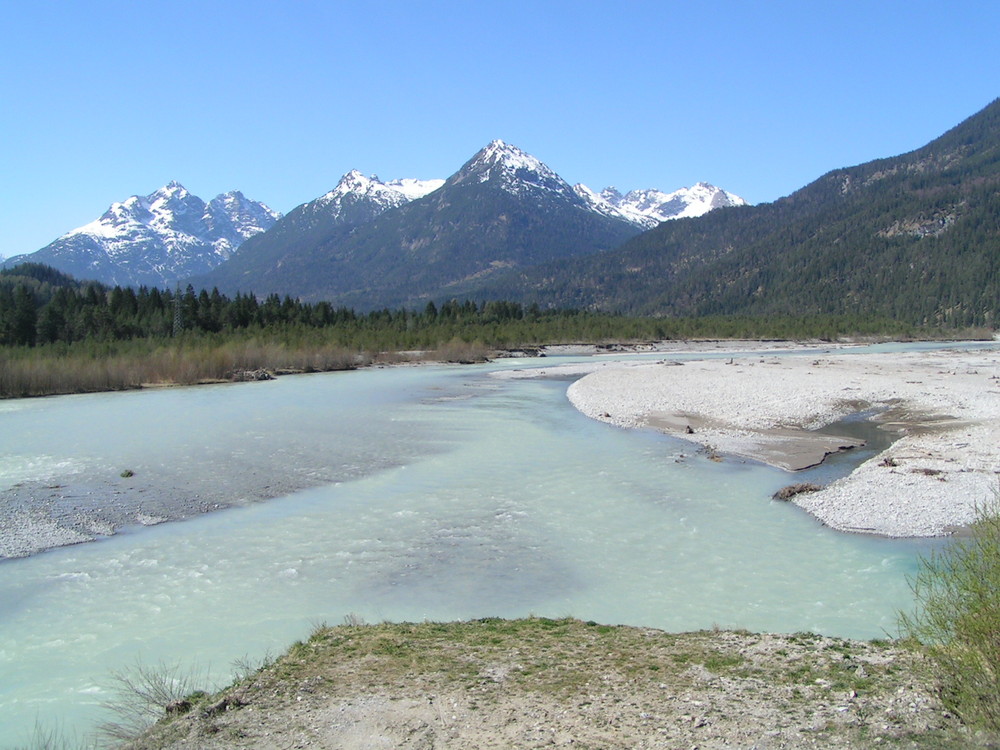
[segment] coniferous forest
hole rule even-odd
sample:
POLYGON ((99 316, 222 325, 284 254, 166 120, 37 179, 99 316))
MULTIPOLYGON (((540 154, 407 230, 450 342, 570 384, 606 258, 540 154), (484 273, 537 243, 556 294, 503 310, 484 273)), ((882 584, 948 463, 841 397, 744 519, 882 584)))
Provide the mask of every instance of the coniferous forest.
POLYGON ((307 303, 273 294, 259 301, 252 293, 230 297, 213 290, 110 287, 94 282, 78 281, 45 265, 25 264, 0 272, 0 397, 132 388, 157 383, 191 383, 243 377, 248 371, 315 371, 348 369, 367 364, 428 358, 446 361, 481 361, 490 351, 558 343, 596 343, 701 338, 835 339, 846 336, 928 337, 940 333, 884 319, 858 316, 725 316, 690 318, 633 317, 573 309, 547 309, 507 301, 427 303, 421 310, 385 309, 364 313, 322 302, 307 303))

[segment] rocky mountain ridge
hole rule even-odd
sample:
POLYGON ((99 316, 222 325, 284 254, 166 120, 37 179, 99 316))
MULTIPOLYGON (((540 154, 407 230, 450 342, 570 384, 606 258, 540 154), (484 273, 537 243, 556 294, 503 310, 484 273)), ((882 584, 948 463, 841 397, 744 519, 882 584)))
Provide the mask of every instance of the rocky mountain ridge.
POLYGON ((494 139, 445 180, 383 182, 355 171, 347 173, 333 190, 293 210, 266 233, 250 240, 226 263, 193 281, 198 285, 217 286, 226 293, 251 290, 258 294, 279 293, 310 300, 323 299, 360 309, 399 305, 420 305, 429 300, 462 295, 465 290, 506 269, 528 267, 555 259, 609 250, 652 225, 672 216, 694 215, 742 199, 707 185, 668 194, 657 191, 633 191, 625 196, 602 197, 582 186, 574 187, 537 158, 506 142, 494 139))
POLYGON ((180 183, 173 181, 146 196, 133 195, 124 201, 113 203, 101 217, 60 237, 39 251, 10 258, 2 264, 7 268, 25 262, 43 263, 80 278, 127 286, 171 286, 181 279, 207 271, 226 260, 245 240, 270 228, 281 215, 264 204, 247 198, 239 191, 224 193, 207 202, 192 194, 180 183))
MULTIPOLYGON (((329 250, 349 241, 354 230, 384 214, 424 198, 445 186, 446 180, 405 178, 387 181, 351 169, 329 192, 296 208, 285 217, 236 191, 218 196, 206 203, 175 181, 146 196, 136 195, 111 205, 101 217, 62 236, 39 251, 7 259, 5 268, 25 261, 43 263, 78 277, 110 284, 172 286, 178 282, 265 294, 273 292, 316 298, 317 278, 302 288, 291 276, 322 276, 328 269, 312 255, 319 245, 329 250)), ((667 193, 657 190, 633 190, 624 195, 609 187, 599 194, 582 185, 572 186, 538 159, 501 140, 493 140, 446 182, 452 187, 477 184, 507 194, 523 204, 520 211, 547 213, 554 202, 600 217, 595 223, 604 227, 593 237, 577 236, 581 253, 611 247, 603 233, 609 225, 618 227, 611 234, 621 240, 666 220, 700 215, 716 207, 743 204, 742 198, 704 183, 667 193)), ((472 274, 524 264, 510 259, 524 250, 493 241, 494 257, 472 274)), ((365 274, 357 275, 349 262, 327 285, 335 297, 350 278, 361 284, 365 274)), ((443 237, 414 239, 418 244, 435 244, 443 237)), ((454 214, 451 224, 462 224, 464 217, 454 214)), ((356 300, 363 290, 355 286, 352 292, 356 300)), ((525 221, 542 226, 539 216, 525 221)), ((480 225, 486 218, 478 215, 472 221, 480 225)), ((511 217, 500 212, 501 223, 511 217)), ((594 225, 593 217, 579 220, 594 225)))

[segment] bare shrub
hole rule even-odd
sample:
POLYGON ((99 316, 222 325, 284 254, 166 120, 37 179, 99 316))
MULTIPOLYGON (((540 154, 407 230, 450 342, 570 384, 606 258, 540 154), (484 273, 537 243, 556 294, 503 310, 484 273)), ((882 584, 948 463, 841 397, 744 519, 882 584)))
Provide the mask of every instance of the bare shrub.
POLYGON ((256 660, 247 654, 232 661, 233 674, 232 687, 247 680, 254 675, 272 666, 276 662, 276 657, 269 651, 265 651, 264 655, 256 660))
POLYGON ((469 364, 487 361, 489 352, 487 348, 480 342, 466 342, 456 337, 446 344, 439 346, 428 358, 452 363, 469 364))
POLYGON ((208 682, 207 675, 197 670, 191 671, 182 670, 180 664, 166 664, 161 662, 154 666, 147 665, 138 661, 129 668, 112 672, 111 679, 114 697, 103 705, 114 716, 111 720, 103 722, 98 726, 98 734, 100 738, 109 742, 126 742, 136 737, 149 726, 169 712, 175 713, 190 709, 194 704, 207 696, 204 690, 208 682))

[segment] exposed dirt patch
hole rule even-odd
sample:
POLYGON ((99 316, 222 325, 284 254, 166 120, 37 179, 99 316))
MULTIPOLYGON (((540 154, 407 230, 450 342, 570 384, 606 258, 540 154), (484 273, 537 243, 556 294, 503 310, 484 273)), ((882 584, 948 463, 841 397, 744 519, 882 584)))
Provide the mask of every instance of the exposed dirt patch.
POLYGON ((721 631, 672 634, 650 629, 604 626, 577 620, 530 619, 513 621, 493 619, 447 624, 406 624, 320 628, 307 643, 296 643, 285 656, 223 692, 196 700, 185 713, 168 715, 130 748, 520 748, 570 745, 581 748, 637 748, 974 747, 987 745, 942 708, 920 657, 894 644, 850 641, 807 634, 784 636, 721 631))

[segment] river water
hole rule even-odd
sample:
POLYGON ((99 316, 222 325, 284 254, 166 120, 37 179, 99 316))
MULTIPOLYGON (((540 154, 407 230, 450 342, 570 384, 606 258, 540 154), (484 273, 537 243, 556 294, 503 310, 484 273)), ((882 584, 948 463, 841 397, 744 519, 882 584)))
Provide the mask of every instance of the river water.
POLYGON ((236 659, 280 652, 320 622, 336 624, 351 614, 370 622, 536 615, 650 626, 675 631, 720 627, 872 638, 895 632, 896 611, 912 603, 906 579, 935 542, 883 539, 832 532, 792 505, 769 499, 783 484, 809 479, 746 461, 710 461, 687 443, 647 431, 625 431, 587 419, 569 406, 563 380, 500 380, 488 374, 497 369, 554 364, 551 358, 462 367, 426 366, 285 377, 272 382, 25 400, 0 404, 0 489, 24 480, 63 480, 129 469, 210 496, 212 490, 265 471, 279 488, 285 471, 308 489, 183 521, 133 529, 98 541, 0 563, 0 747, 27 743, 35 723, 79 736, 104 716, 99 705, 110 697, 109 673, 136 664, 180 663, 219 682, 227 682, 236 659))

